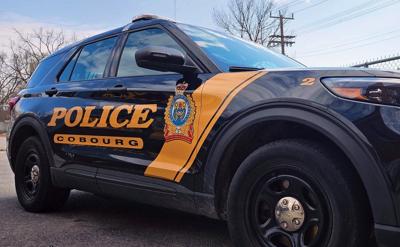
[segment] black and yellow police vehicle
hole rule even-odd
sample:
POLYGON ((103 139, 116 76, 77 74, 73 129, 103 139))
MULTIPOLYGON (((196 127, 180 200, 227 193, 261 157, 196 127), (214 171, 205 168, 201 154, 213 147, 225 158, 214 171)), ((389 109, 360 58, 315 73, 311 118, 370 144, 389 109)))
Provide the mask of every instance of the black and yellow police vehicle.
POLYGON ((12 122, 8 136, 8 156, 14 175, 19 203, 29 212, 42 212, 60 208, 66 201, 71 189, 118 197, 180 210, 227 221, 233 244, 240 247, 247 246, 400 246, 400 73, 373 70, 342 68, 338 69, 308 68, 289 58, 252 43, 215 31, 152 16, 140 16, 125 26, 86 39, 57 51, 41 61, 26 87, 11 102, 12 122))

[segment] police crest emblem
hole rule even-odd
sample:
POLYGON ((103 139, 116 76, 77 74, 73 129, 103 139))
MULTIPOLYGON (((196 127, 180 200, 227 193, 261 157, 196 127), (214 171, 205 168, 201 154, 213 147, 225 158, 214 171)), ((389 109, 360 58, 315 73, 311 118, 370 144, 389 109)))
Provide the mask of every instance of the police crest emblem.
POLYGON ((195 103, 190 95, 185 94, 185 90, 187 89, 188 85, 187 83, 179 83, 176 87, 174 96, 170 96, 166 109, 165 113, 165 117, 164 137, 166 142, 174 140, 181 140, 191 144, 194 136, 194 121, 196 112, 196 108, 195 103))

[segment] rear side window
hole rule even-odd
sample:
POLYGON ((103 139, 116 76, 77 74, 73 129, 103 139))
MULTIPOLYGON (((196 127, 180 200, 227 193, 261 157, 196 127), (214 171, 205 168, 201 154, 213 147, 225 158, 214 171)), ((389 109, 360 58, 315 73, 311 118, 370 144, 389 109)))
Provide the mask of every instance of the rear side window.
POLYGON ((139 49, 148 46, 160 46, 172 48, 179 50, 185 54, 185 52, 182 47, 179 46, 176 41, 172 38, 163 30, 155 28, 151 28, 153 29, 148 29, 131 33, 129 35, 124 48, 120 61, 117 74, 118 77, 134 76, 157 75, 174 73, 172 72, 164 72, 142 68, 137 65, 135 58, 135 52, 139 49))
POLYGON ((37 86, 45 77, 50 71, 57 63, 60 55, 56 55, 45 59, 40 62, 32 75, 28 83, 27 87, 30 88, 37 86))
POLYGON ((80 52, 68 64, 65 68, 59 79, 61 81, 73 81, 90 80, 95 79, 102 78, 109 58, 116 42, 117 37, 113 37, 84 46, 80 52))
POLYGON ((62 73, 59 78, 59 81, 62 82, 69 81, 71 76, 71 74, 75 66, 77 58, 78 58, 79 54, 79 52, 77 52, 74 56, 69 62, 62 73))

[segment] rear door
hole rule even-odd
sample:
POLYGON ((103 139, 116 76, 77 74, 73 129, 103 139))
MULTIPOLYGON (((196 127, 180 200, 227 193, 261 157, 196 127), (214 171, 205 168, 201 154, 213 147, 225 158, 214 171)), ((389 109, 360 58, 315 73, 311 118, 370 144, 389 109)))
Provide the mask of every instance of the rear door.
POLYGON ((100 136, 108 135, 101 126, 104 125, 102 114, 101 103, 107 91, 108 81, 106 77, 112 55, 118 40, 118 36, 114 36, 87 44, 74 52, 62 71, 58 78, 58 82, 52 85, 46 92, 51 98, 48 102, 51 106, 51 111, 47 113, 47 129, 50 139, 54 144, 56 167, 54 175, 59 183, 74 187, 91 191, 96 191, 97 187, 95 177, 98 165, 103 158, 101 154, 105 152, 100 142, 101 140, 100 136))

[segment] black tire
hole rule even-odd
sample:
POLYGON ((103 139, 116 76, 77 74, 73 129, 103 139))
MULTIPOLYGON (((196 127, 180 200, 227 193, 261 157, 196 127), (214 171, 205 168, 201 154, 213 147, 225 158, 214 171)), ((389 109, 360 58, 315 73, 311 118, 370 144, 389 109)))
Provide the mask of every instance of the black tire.
POLYGON ((64 205, 68 198, 70 190, 58 188, 52 185, 50 174, 49 162, 44 149, 41 143, 37 137, 29 137, 24 141, 20 147, 16 158, 15 177, 15 184, 18 200, 21 205, 26 211, 33 212, 42 212, 55 210, 60 208, 64 205), (30 174, 33 169, 38 176, 30 174))
MULTIPOLYGON (((358 178, 341 157, 320 144, 304 140, 291 139, 277 141, 263 146, 252 153, 244 160, 234 176, 228 193, 228 224, 230 233, 235 246, 290 246, 294 247, 303 246, 316 247, 328 246, 332 247, 361 246, 368 246, 371 242, 371 219, 367 200, 358 178), (282 218, 283 213, 287 208, 277 207, 278 203, 282 206, 284 196, 291 202, 297 203, 293 198, 300 202, 301 207, 296 206, 296 210, 300 209, 303 215, 305 215, 303 223, 295 218, 282 218), (286 222, 292 220, 291 226, 300 228, 290 228, 286 222)), ((284 205, 292 205, 286 200, 284 205)))

